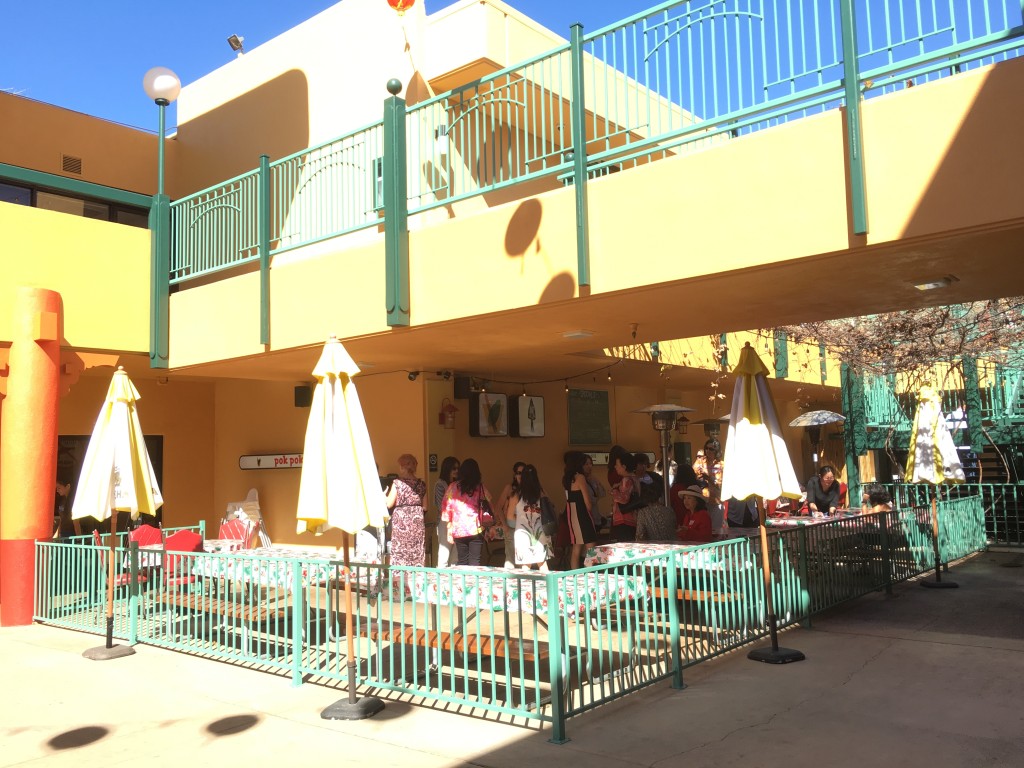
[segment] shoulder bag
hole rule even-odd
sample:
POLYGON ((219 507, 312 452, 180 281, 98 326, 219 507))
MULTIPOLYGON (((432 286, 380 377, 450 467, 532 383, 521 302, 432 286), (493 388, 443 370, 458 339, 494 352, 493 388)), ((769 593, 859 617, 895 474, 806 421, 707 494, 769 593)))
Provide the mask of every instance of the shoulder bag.
POLYGON ((490 504, 484 496, 482 490, 478 488, 478 498, 477 513, 480 526, 485 530, 490 528, 494 525, 495 521, 490 504))
POLYGON ((542 529, 543 533, 550 537, 554 536, 557 532, 558 528, 558 521, 553 502, 545 495, 540 498, 540 510, 542 529))

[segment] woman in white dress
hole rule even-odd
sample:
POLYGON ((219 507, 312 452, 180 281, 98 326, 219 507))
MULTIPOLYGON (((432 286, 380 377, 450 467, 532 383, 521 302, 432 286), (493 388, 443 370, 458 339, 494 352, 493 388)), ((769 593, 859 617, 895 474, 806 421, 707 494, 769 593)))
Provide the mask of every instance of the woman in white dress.
POLYGON ((538 568, 542 571, 548 571, 547 560, 553 556, 550 539, 543 531, 540 502, 544 494, 540 484, 536 469, 533 465, 527 464, 523 469, 518 491, 509 505, 508 525, 514 529, 515 566, 523 568, 538 568))

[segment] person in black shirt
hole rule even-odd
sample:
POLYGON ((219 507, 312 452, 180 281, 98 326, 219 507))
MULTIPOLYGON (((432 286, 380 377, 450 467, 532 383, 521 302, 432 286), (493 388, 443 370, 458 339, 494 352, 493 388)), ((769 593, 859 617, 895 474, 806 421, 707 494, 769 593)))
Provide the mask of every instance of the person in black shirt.
POLYGON ((813 514, 834 515, 839 506, 840 492, 840 485, 836 480, 834 467, 828 465, 822 465, 818 471, 817 475, 811 478, 807 483, 807 503, 809 511, 813 514))

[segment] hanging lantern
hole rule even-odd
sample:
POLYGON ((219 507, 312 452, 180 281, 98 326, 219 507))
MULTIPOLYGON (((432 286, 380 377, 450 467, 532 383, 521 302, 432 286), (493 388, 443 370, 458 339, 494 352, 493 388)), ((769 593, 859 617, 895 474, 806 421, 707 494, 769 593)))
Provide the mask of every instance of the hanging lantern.
POLYGON ((387 0, 389 6, 396 11, 399 16, 404 15, 405 11, 413 7, 415 3, 415 0, 387 0))

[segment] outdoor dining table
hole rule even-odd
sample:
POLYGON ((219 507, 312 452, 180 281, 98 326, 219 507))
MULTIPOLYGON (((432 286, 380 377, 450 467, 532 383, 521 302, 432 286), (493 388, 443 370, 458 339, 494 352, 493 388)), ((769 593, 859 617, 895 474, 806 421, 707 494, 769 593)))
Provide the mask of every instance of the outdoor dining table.
MULTIPOLYGON (((587 550, 584 559, 585 568, 596 565, 624 563, 631 560, 675 553, 683 553, 678 559, 681 568, 688 568, 704 570, 721 570, 726 567, 726 558, 716 549, 708 546, 668 542, 617 542, 596 545, 587 550)), ((651 564, 658 566, 659 561, 651 564)))
MULTIPOLYGON (((455 608, 526 613, 544 618, 551 600, 543 574, 532 570, 479 567, 461 567, 453 571, 419 571, 411 573, 406 583, 406 590, 412 600, 425 604, 450 606, 455 608)), ((614 602, 646 597, 646 581, 641 577, 612 574, 582 573, 574 576, 559 576, 557 600, 560 614, 572 618, 614 602)))

